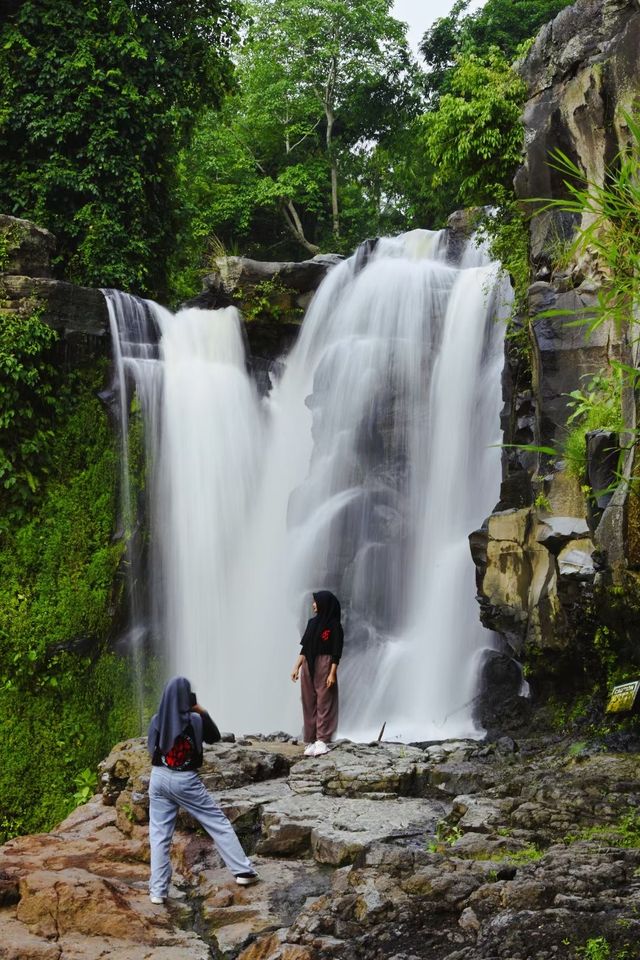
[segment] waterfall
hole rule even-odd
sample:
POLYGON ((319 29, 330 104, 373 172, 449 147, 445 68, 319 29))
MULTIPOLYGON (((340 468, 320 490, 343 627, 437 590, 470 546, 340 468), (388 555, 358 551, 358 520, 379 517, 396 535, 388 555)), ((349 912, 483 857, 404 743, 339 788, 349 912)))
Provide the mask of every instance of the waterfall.
MULTIPOLYGON (((299 689, 289 679, 314 588, 334 590, 345 610, 345 650, 340 670, 340 735, 371 740, 386 722, 385 737, 413 740, 477 734, 472 715, 481 653, 493 640, 479 623, 468 535, 491 511, 499 493, 501 373, 506 295, 498 268, 471 244, 458 267, 446 261, 446 234, 415 231, 400 238, 384 239, 334 268, 317 291, 281 377, 261 402, 246 369, 238 312, 186 310, 174 315, 148 304, 160 338, 155 357, 125 356, 127 317, 118 323, 121 360, 137 384, 145 417, 149 466, 153 630, 171 673, 185 673, 222 727, 240 732, 300 731, 299 689)), ((109 308, 126 315, 122 298, 109 308)))

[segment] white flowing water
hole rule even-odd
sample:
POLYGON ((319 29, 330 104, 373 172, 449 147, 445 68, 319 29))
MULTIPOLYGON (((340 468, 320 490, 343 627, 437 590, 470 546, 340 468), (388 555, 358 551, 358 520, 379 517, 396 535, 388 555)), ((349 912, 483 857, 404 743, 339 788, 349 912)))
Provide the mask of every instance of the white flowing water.
MULTIPOLYGON (((364 266, 357 256, 333 269, 316 294, 282 376, 267 400, 260 402, 246 368, 237 312, 188 310, 174 316, 150 305, 161 335, 159 360, 129 356, 121 344, 119 362, 136 380, 147 425, 152 554, 153 632, 164 647, 168 673, 186 674, 221 726, 239 732, 300 731, 299 691, 289 678, 314 589, 332 589, 342 601, 346 628, 345 652, 339 673, 341 714, 339 734, 369 740, 386 724, 385 737, 417 740, 476 734, 473 713, 481 653, 492 641, 479 622, 468 536, 491 511, 499 494, 501 385, 504 287, 495 265, 484 264, 482 252, 471 247, 458 268, 444 261, 441 235, 415 231, 400 238, 380 241, 364 266)), ((112 312, 124 311, 123 301, 111 301, 112 312)), ((115 323, 122 335, 127 319, 115 323)))

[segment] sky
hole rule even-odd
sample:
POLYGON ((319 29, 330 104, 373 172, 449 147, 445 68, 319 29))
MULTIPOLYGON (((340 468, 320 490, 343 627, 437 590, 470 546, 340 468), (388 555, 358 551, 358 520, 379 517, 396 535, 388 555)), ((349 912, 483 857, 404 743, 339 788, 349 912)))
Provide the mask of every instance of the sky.
MULTIPOLYGON (((435 20, 448 14, 455 0, 395 0, 392 14, 398 19, 409 23, 408 39, 412 48, 416 53, 418 45, 427 29, 435 20)), ((469 13, 483 6, 484 0, 472 0, 466 12, 469 13)))

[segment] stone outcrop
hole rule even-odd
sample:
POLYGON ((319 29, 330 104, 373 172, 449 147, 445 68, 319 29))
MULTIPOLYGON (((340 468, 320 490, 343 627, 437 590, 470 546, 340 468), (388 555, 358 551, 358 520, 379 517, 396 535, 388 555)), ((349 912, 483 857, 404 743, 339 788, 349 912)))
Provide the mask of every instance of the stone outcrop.
POLYGON ((250 301, 257 291, 268 283, 272 288, 269 293, 275 293, 274 304, 290 311, 305 311, 313 294, 330 269, 343 259, 339 254, 320 254, 308 260, 299 262, 278 262, 258 261, 238 256, 220 257, 215 260, 216 269, 203 279, 203 292, 192 304, 212 308, 250 301), (226 303, 219 302, 226 297, 226 303))
POLYGON ((47 835, 14 839, 0 849, 0 959, 5 960, 210 960, 489 960, 549 960, 573 960, 591 939, 605 938, 612 952, 634 949, 640 933, 639 832, 636 810, 640 797, 640 761, 637 754, 602 753, 607 744, 555 744, 503 739, 491 744, 463 741, 418 746, 337 744, 325 758, 306 759, 296 742, 221 744, 205 749, 204 779, 215 791, 260 872, 259 885, 238 889, 208 840, 187 821, 179 821, 172 852, 175 884, 185 896, 154 907, 148 899, 148 756, 142 739, 120 744, 102 764, 102 792, 47 835))
POLYGON ((586 387, 584 382, 602 372, 610 370, 612 361, 630 362, 630 347, 626 335, 617 332, 608 324, 603 324, 591 331, 588 325, 575 325, 576 317, 586 317, 597 301, 597 287, 591 282, 584 282, 575 290, 561 290, 553 283, 538 281, 529 288, 529 309, 532 350, 533 386, 538 414, 536 434, 538 444, 560 448, 566 432, 567 419, 571 412, 569 395, 572 390, 586 387), (554 316, 543 316, 548 311, 554 311, 554 316))
POLYGON ((233 305, 243 312, 250 352, 254 358, 259 358, 258 371, 260 381, 260 361, 273 361, 288 351, 295 341, 303 315, 316 290, 330 269, 344 258, 335 254, 319 254, 311 259, 299 262, 269 262, 234 256, 216 258, 214 270, 203 279, 203 291, 184 305, 212 309, 233 305))
POLYGON ((55 250, 55 237, 49 232, 28 221, 0 214, 0 312, 17 316, 29 316, 37 311, 44 322, 59 331, 65 345, 82 354, 104 351, 107 343, 108 317, 104 296, 99 290, 81 287, 51 278, 51 259, 55 250))
POLYGON ((534 508, 521 508, 492 514, 483 528, 472 535, 472 550, 477 569, 477 582, 482 621, 485 626, 500 633, 515 654, 520 655, 526 648, 529 654, 566 649, 572 638, 569 612, 574 604, 585 605, 590 596, 596 572, 594 560, 595 549, 587 522, 583 517, 540 516, 534 508))
MULTIPOLYGON (((518 196, 528 199, 558 197, 564 194, 563 175, 548 163, 550 152, 560 149, 582 169, 590 180, 602 184, 605 170, 629 139, 623 113, 632 111, 636 102, 640 72, 637 53, 640 48, 640 9, 637 0, 581 0, 563 10, 540 31, 533 45, 519 66, 519 71, 527 85, 529 94, 524 113, 525 134, 525 161, 515 180, 518 196)), ((536 264, 549 270, 553 251, 572 231, 572 219, 547 212, 535 218, 532 224, 532 256, 536 264)))
MULTIPOLYGON (((627 584, 628 571, 640 563, 636 517, 627 490, 620 488, 614 496, 604 492, 617 465, 617 448, 625 439, 609 434, 589 438, 589 459, 583 480, 569 475, 562 460, 571 392, 585 387, 591 377, 609 372, 613 362, 635 363, 634 336, 605 322, 590 330, 601 287, 608 279, 590 254, 557 267, 575 231, 590 222, 530 202, 567 195, 562 174, 549 163, 551 152, 561 149, 593 182, 603 184, 606 170, 630 140, 624 114, 633 112, 640 87, 640 4, 635 0, 578 0, 543 28, 517 69, 529 88, 525 112, 525 162, 515 178, 516 193, 534 212, 530 227, 530 247, 535 281, 529 289, 527 316, 521 320, 528 333, 531 360, 530 380, 523 373, 523 356, 508 345, 503 422, 506 444, 534 444, 549 450, 546 454, 507 449, 504 457, 505 475, 497 511, 472 538, 483 623, 500 633, 510 650, 534 657, 547 650, 547 659, 569 652, 577 641, 603 586, 612 580, 627 584), (572 527, 570 538, 560 534, 566 522, 572 527), (597 502, 584 495, 590 482, 597 502), (576 326, 577 316, 587 322, 576 326)), ((635 398, 627 397, 627 421, 632 429, 636 422, 635 398)), ((638 474, 635 454, 627 456, 625 476, 638 474)))

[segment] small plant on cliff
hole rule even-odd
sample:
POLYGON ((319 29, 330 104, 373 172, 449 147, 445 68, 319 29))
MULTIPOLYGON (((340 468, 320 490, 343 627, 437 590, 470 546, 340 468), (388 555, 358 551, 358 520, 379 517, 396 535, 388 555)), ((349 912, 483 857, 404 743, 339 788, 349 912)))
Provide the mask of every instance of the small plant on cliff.
POLYGON ((576 954, 584 960, 610 960, 611 956, 611 950, 607 940, 603 937, 589 939, 583 947, 577 948, 576 954))
POLYGON ((606 429, 618 433, 624 429, 624 423, 622 415, 622 399, 623 377, 622 371, 618 364, 608 376, 602 372, 588 379, 584 388, 576 389, 569 394, 568 406, 573 410, 567 420, 567 427, 571 427, 564 443, 564 456, 570 473, 578 479, 582 479, 586 471, 586 434, 591 430, 606 429))
POLYGON ((429 852, 441 853, 445 852, 447 847, 451 845, 462 836, 464 832, 462 828, 457 825, 453 825, 444 820, 440 820, 436 826, 435 837, 427 846, 429 852))
POLYGON ((73 782, 76 790, 73 795, 73 799, 76 805, 81 805, 86 803, 94 795, 97 784, 97 775, 95 771, 89 768, 86 768, 74 777, 73 782))
MULTIPOLYGON (((478 228, 480 235, 488 241, 489 251, 491 258, 500 262, 505 272, 509 275, 514 295, 511 313, 513 317, 526 314, 526 297, 531 278, 529 255, 529 234, 527 221, 520 207, 506 190, 500 188, 497 192, 495 200, 497 209, 481 219, 478 228)), ((529 352, 529 341, 526 327, 509 329, 509 338, 521 337, 521 350, 529 352)))
POLYGON ((626 324, 634 322, 634 311, 640 303, 640 182, 638 178, 638 166, 640 162, 640 121, 625 112, 624 117, 629 133, 629 142, 607 169, 602 184, 587 177, 579 166, 560 150, 551 153, 551 166, 561 173, 567 196, 548 201, 545 208, 551 208, 578 215, 584 225, 578 232, 570 250, 571 260, 586 255, 602 273, 604 281, 600 289, 595 314, 591 307, 586 317, 577 317, 580 322, 588 323, 590 330, 611 319, 619 330, 626 324))
POLYGON ((277 276, 257 284, 253 292, 242 304, 241 308, 245 319, 249 322, 255 320, 280 321, 290 317, 301 317, 303 311, 298 308, 290 308, 289 304, 292 298, 292 292, 285 287, 277 276))

